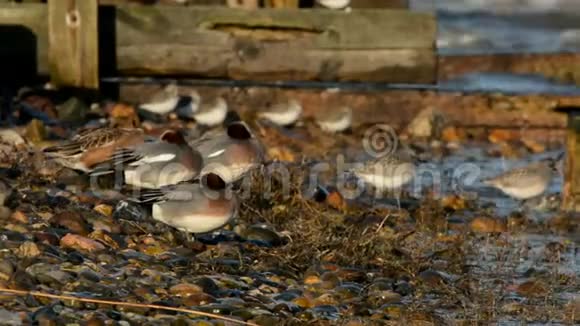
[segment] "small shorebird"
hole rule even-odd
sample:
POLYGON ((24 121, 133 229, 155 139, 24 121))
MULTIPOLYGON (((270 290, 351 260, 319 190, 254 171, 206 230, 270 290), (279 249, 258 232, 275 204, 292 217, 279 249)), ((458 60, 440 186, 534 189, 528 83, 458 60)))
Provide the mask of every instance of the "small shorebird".
POLYGON ((350 0, 316 0, 317 3, 322 6, 331 9, 337 10, 344 9, 350 4, 350 0))
MULTIPOLYGON (((415 178, 416 171, 416 167, 411 157, 411 155, 402 150, 395 153, 392 153, 367 162, 359 167, 352 169, 355 176, 361 179, 365 182, 375 187, 376 192, 374 197, 379 197, 384 191, 397 191, 415 178)), ((400 200, 398 194, 396 197, 398 206, 400 209, 400 200)))
POLYGON ((540 196, 546 191, 556 169, 555 165, 557 161, 549 159, 540 161, 534 162, 526 166, 513 169, 495 177, 483 181, 484 184, 495 187, 508 195, 519 200, 525 200, 540 196))
POLYGON ((157 220, 184 232, 188 235, 192 233, 204 233, 216 230, 227 224, 230 220, 236 216, 238 209, 238 201, 234 194, 226 194, 226 182, 213 172, 202 176, 199 183, 182 183, 157 189, 143 190, 137 201, 143 204, 152 204, 152 217, 157 220))
POLYGON ((409 124, 406 128, 406 133, 413 138, 432 139, 439 139, 448 120, 444 114, 432 107, 428 107, 419 112, 409 124))
POLYGON ((265 154, 263 147, 259 140, 252 134, 248 126, 243 121, 236 121, 229 124, 225 132, 213 133, 205 135, 200 139, 194 140, 190 142, 190 146, 194 148, 202 154, 204 166, 201 173, 207 173, 211 172, 217 174, 228 183, 234 182, 239 179, 250 170, 259 166, 263 163, 265 154))
POLYGON ((147 102, 140 105, 139 107, 144 110, 155 114, 164 115, 176 109, 178 103, 180 98, 178 92, 178 86, 172 82, 156 92, 152 93, 151 97, 147 101, 147 102))
POLYGON ((279 103, 273 105, 269 108, 263 111, 258 112, 257 117, 265 119, 277 125, 282 126, 289 126, 295 123, 299 119, 302 112, 302 106, 296 99, 290 99, 285 102, 279 103))
POLYGON ((89 129, 80 132, 64 144, 45 148, 43 151, 47 156, 55 160, 62 165, 69 168, 86 172, 91 171, 96 165, 109 160, 115 151, 120 148, 129 147, 141 144, 152 139, 145 135, 143 129, 135 129, 115 128, 103 127, 105 128, 89 129))
POLYGON ((91 172, 91 176, 99 176, 113 173, 118 169, 122 170, 126 185, 127 184, 143 188, 157 188, 191 180, 198 176, 203 164, 203 160, 200 153, 189 146, 180 132, 169 130, 161 134, 160 141, 145 143, 129 148, 121 148, 115 151, 109 160, 100 164, 91 172))
POLYGON ((198 110, 193 114, 193 118, 200 124, 210 127, 214 127, 222 124, 225 119, 227 115, 228 109, 228 105, 225 99, 221 97, 217 97, 210 101, 201 100, 198 110))
POLYGON ((184 96, 179 103, 176 109, 176 114, 180 117, 192 119, 194 118, 194 114, 199 111, 200 106, 201 102, 201 97, 196 90, 192 90, 189 94, 189 96, 184 96))
POLYGON ((323 131, 334 133, 339 133, 344 131, 351 127, 352 121, 352 111, 350 107, 343 106, 338 108, 338 110, 333 110, 317 117, 316 120, 317 123, 323 131))

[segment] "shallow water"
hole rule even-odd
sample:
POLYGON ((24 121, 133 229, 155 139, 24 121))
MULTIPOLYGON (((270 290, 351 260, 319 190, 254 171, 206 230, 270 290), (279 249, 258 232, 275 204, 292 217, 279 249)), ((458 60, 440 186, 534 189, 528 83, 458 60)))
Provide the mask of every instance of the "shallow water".
MULTIPOLYGON (((521 320, 501 311, 513 304, 521 305, 533 310, 536 305, 544 307, 541 301, 523 298, 509 289, 509 285, 516 285, 531 279, 536 275, 529 271, 550 274, 557 278, 563 275, 574 279, 580 275, 580 234, 558 234, 546 229, 519 232, 506 232, 499 236, 481 236, 472 240, 473 251, 466 258, 467 264, 471 265, 470 272, 479 283, 476 288, 483 293, 495 293, 499 298, 497 302, 481 302, 480 305, 491 304, 501 312, 496 316, 499 325, 521 325, 521 320), (546 251, 546 247, 556 243, 561 244, 566 248, 559 253, 557 259, 546 251)), ((404 189, 412 195, 420 199, 426 188, 435 190, 439 198, 451 195, 458 195, 475 201, 479 207, 492 207, 485 210, 488 214, 505 218, 516 212, 521 212, 536 223, 545 225, 559 213, 553 209, 536 209, 532 202, 539 202, 540 198, 532 200, 524 206, 519 201, 509 197, 498 190, 482 184, 481 180, 498 175, 513 168, 524 166, 534 161, 558 156, 563 149, 555 149, 539 154, 532 154, 516 159, 490 157, 487 153, 494 145, 480 143, 468 144, 439 160, 419 164, 418 169, 425 175, 404 189), (433 179, 439 180, 434 187, 433 179)), ((554 284, 549 301, 553 310, 580 299, 580 284, 574 282, 565 286, 554 284)), ((439 308, 440 312, 453 319, 473 318, 474 302, 464 303, 470 308, 459 309, 439 308)), ((547 191, 541 198, 554 198, 558 207, 563 179, 561 175, 556 173, 547 191)), ((528 320, 535 325, 560 325, 559 321, 541 321, 532 313, 528 320)), ((468 210, 463 213, 465 218, 469 218, 480 215, 476 210, 468 210)), ((425 298, 425 300, 439 306, 438 297, 425 298)))
POLYGON ((546 94, 566 96, 576 96, 580 95, 580 89, 577 85, 560 83, 541 76, 529 74, 486 73, 473 73, 450 80, 441 82, 436 86, 439 90, 463 92, 466 93, 476 92, 483 93, 498 93, 514 95, 535 94, 546 94))
POLYGON ((573 0, 539 0, 535 1, 515 0, 482 0, 472 1, 450 0, 411 0, 411 6, 414 10, 436 12, 438 17, 438 38, 437 45, 440 54, 455 54, 512 53, 551 53, 575 51, 580 50, 580 3, 573 0))

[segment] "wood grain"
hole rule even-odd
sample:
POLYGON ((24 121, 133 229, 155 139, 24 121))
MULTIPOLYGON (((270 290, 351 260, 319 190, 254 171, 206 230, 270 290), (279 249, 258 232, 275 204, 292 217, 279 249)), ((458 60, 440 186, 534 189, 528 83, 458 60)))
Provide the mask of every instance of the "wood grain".
POLYGON ((48 23, 49 67, 52 83, 58 86, 65 86, 94 89, 99 87, 98 63, 98 0, 51 0, 48 4, 48 23))
MULTIPOLYGON (((197 7, 124 5, 113 8, 115 21, 100 21, 99 25, 112 24, 115 52, 114 73, 119 75, 190 76, 243 79, 343 80, 418 83, 431 83, 435 81, 436 57, 434 46, 436 30, 435 18, 431 15, 397 10, 357 10, 350 13, 325 10, 262 9, 253 11, 220 7, 197 7)), ((50 40, 55 46, 52 56, 59 83, 95 86, 94 68, 98 59, 90 49, 98 46, 95 40, 81 35, 93 34, 97 22, 81 18, 81 26, 72 31, 62 23, 68 9, 54 9, 50 31, 57 31, 50 40)), ((0 5, 0 25, 6 22, 23 25, 36 35, 38 47, 38 71, 42 74, 49 74, 48 36, 46 17, 48 10, 44 4, 0 5)), ((54 3, 72 3, 81 10, 94 2, 58 0, 54 3)), ((109 66, 108 62, 100 63, 109 66)))

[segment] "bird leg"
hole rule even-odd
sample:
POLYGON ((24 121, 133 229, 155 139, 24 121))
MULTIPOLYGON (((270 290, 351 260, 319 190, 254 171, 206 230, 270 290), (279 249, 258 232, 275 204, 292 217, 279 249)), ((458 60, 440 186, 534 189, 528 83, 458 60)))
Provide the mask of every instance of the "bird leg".
POLYGON ((400 194, 395 192, 395 197, 397 204, 398 210, 401 211, 402 209, 401 210, 400 194))
POLYGON ((182 231, 182 233, 184 237, 183 246, 185 247, 189 244, 191 244, 195 242, 195 236, 191 233, 187 231, 182 231))

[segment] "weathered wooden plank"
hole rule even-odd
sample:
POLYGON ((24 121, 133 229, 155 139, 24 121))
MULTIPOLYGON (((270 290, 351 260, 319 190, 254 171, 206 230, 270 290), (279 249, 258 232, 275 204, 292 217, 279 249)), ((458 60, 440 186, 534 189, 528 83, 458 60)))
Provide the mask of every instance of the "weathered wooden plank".
POLYGON ((117 6, 118 45, 122 46, 143 41, 155 44, 165 43, 196 44, 200 41, 204 43, 217 37, 217 42, 207 44, 217 46, 227 45, 237 42, 236 36, 242 36, 265 41, 286 41, 290 43, 320 49, 404 49, 415 48, 426 49, 434 47, 436 29, 434 17, 430 14, 407 12, 396 10, 360 10, 351 13, 326 10, 287 10, 265 9, 254 11, 215 7, 182 8, 171 6, 117 6))
POLYGON ((257 9, 259 6, 259 1, 257 0, 227 0, 227 2, 226 3, 228 7, 235 8, 253 9, 257 9))
POLYGON ((283 10, 279 9, 251 11, 222 8, 198 8, 190 11, 166 7, 132 7, 122 6, 117 8, 117 59, 119 72, 137 74, 203 75, 217 77, 276 79, 284 78, 306 80, 370 80, 390 82, 433 82, 435 71, 435 19, 430 15, 398 11, 361 10, 349 13, 326 10, 283 10))
POLYGON ((293 8, 295 9, 299 7, 299 0, 266 0, 265 5, 265 7, 270 8, 293 8))
POLYGON ((229 77, 236 79, 249 80, 253 78, 261 80, 339 80, 394 81, 402 83, 433 82, 434 66, 433 52, 428 50, 407 50, 343 51, 321 50, 303 51, 279 47, 272 47, 261 51, 260 55, 255 58, 240 58, 231 53, 225 53, 218 49, 209 49, 204 47, 167 45, 151 47, 146 57, 141 54, 143 46, 130 46, 122 48, 119 54, 118 66, 123 75, 185 75, 195 71, 198 75, 212 77, 229 77), (175 53, 196 53, 195 57, 189 55, 181 56, 175 53))
POLYGON ((207 6, 213 6, 226 5, 226 1, 243 1, 241 0, 187 0, 179 2, 180 1, 166 0, 98 0, 100 5, 109 5, 130 4, 134 4, 151 5, 160 4, 178 6, 196 5, 207 6))
MULTIPOLYGON (((137 6, 126 5, 115 8, 116 21, 112 38, 116 43, 116 73, 123 75, 134 74, 200 76, 248 79, 261 79, 344 80, 422 83, 434 82, 436 61, 434 46, 436 27, 433 15, 395 10, 359 10, 349 13, 326 10, 300 10, 268 9, 253 11, 215 7, 137 6)), ((39 46, 39 72, 47 73, 46 45, 48 37, 41 18, 46 15, 46 8, 41 4, 25 9, 14 5, 12 21, 18 21, 17 16, 37 17, 36 21, 21 21, 36 32, 39 46)), ((5 21, 2 17, 5 13, 0 5, 0 25, 5 21)), ((101 21, 101 25, 111 22, 101 21)))
POLYGON ((67 86, 94 89, 98 89, 99 84, 98 65, 98 0, 52 0, 48 2, 49 67, 52 83, 57 86, 67 86))
POLYGON ((402 9, 408 8, 408 0, 351 0, 350 8, 388 8, 393 9, 397 8, 402 9))

